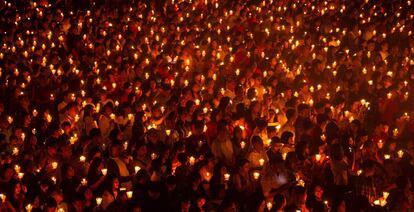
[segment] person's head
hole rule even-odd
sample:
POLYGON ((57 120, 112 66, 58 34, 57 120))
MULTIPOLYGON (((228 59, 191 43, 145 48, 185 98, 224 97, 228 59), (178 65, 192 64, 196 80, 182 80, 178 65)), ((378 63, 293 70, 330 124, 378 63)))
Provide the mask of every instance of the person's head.
POLYGON ((175 189, 177 184, 177 180, 175 176, 171 176, 167 177, 166 181, 166 185, 168 190, 171 191, 175 189))
POLYGON ((123 139, 123 135, 122 131, 116 128, 112 130, 111 131, 109 135, 109 139, 113 142, 122 141, 123 139))
POLYGON ((147 138, 149 142, 154 143, 154 144, 158 142, 159 138, 158 135, 158 131, 155 129, 150 129, 147 133, 147 138))
POLYGON ((48 197, 46 201, 45 208, 46 208, 46 212, 55 212, 57 208, 57 204, 56 200, 52 197, 48 197))
POLYGON ((91 116, 93 115, 95 110, 94 111, 94 106, 90 104, 87 104, 83 109, 84 113, 84 117, 91 116))
MULTIPOLYGON (((342 212, 346 212, 346 204, 344 199, 342 198, 337 197, 332 200, 332 206, 331 204, 332 211, 342 212)), ((360 207, 356 207, 359 209, 361 209, 357 211, 366 211, 362 209, 369 209, 369 203, 365 204, 364 201, 365 199, 363 198, 359 201, 358 202, 360 207)))
POLYGON ((150 198, 155 200, 159 198, 161 193, 162 186, 157 182, 151 182, 150 184, 149 182, 148 189, 148 194, 150 198))
POLYGON ((112 191, 119 190, 120 186, 119 188, 120 183, 118 177, 114 176, 108 176, 108 190, 112 191))
POLYGON ((295 109, 291 108, 289 108, 288 110, 287 108, 286 115, 287 120, 292 121, 296 118, 296 113, 295 109))
POLYGON ((61 192, 59 190, 55 189, 51 192, 50 196, 51 195, 58 205, 59 204, 63 201, 63 196, 61 192))
POLYGON ((89 135, 92 141, 97 142, 99 142, 101 137, 101 132, 99 128, 94 128, 89 131, 89 135))
POLYGON ((243 172, 247 173, 248 172, 250 167, 249 162, 247 159, 241 159, 238 163, 238 168, 239 172, 243 172))
POLYGON ((8 181, 11 180, 14 174, 14 170, 13 169, 9 164, 5 164, 1 169, 1 177, 4 181, 8 181))
POLYGON ((76 102, 73 102, 69 103, 66 107, 66 113, 72 117, 75 117, 78 113, 78 109, 77 104, 76 102))
POLYGON ((188 211, 190 210, 191 202, 189 198, 185 197, 186 198, 182 198, 180 205, 181 205, 181 211, 188 211))
POLYGON ((281 138, 281 142, 285 144, 292 144, 296 143, 294 141, 294 135, 293 133, 289 131, 286 131, 282 133, 281 138))
POLYGON ((374 175, 375 173, 375 162, 370 160, 366 160, 365 162, 364 160, 363 167, 363 173, 365 177, 370 177, 374 175))
POLYGON ((113 142, 110 148, 110 156, 115 158, 119 157, 122 149, 122 146, 120 142, 113 142))
POLYGON ((217 125, 217 132, 220 137, 220 135, 225 136, 228 132, 228 123, 226 121, 222 120, 220 120, 217 125))
POLYGON ((84 199, 87 200, 91 201, 93 198, 93 193, 91 189, 90 188, 86 188, 84 192, 83 193, 84 199))
POLYGON ((313 190, 313 193, 316 199, 321 200, 322 200, 324 191, 321 185, 316 185, 313 190))
POLYGON ((103 108, 103 113, 107 116, 109 116, 112 112, 113 114, 113 104, 109 102, 110 103, 106 103, 103 108))
POLYGON ((64 121, 61 125, 61 129, 63 130, 65 134, 69 134, 71 130, 71 125, 69 121, 64 121))
POLYGON ((146 144, 142 143, 143 144, 138 144, 135 149, 136 157, 145 157, 147 153, 147 148, 146 144))
POLYGON ((147 183, 149 181, 150 177, 148 173, 145 169, 142 169, 138 171, 135 178, 136 178, 136 182, 139 184, 143 185, 147 183))
POLYGON ((302 186, 295 186, 292 191, 292 197, 291 195, 292 204, 294 204, 298 206, 304 205, 306 202, 307 197, 306 190, 307 189, 302 186))
POLYGON ((68 163, 64 163, 62 166, 62 177, 65 179, 70 179, 74 177, 75 175, 75 171, 73 166, 72 165, 68 163))
POLYGON ((297 107, 298 115, 302 117, 309 117, 310 113, 310 110, 309 105, 305 104, 299 104, 297 107))
POLYGON ((13 195, 16 195, 22 193, 22 184, 19 182, 15 182, 13 188, 13 195))
POLYGON ((263 140, 258 136, 253 136, 251 140, 253 147, 254 150, 258 152, 261 152, 263 149, 263 140))

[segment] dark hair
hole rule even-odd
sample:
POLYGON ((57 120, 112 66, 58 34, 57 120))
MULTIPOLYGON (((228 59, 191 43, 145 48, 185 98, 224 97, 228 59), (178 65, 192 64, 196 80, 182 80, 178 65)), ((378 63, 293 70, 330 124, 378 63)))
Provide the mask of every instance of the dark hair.
POLYGON ((281 138, 281 142, 287 144, 290 138, 292 138, 294 136, 292 132, 288 131, 286 131, 282 133, 281 138))
POLYGON ((237 166, 238 170, 240 170, 240 168, 244 166, 244 165, 249 163, 249 160, 245 159, 242 159, 238 161, 237 166))
POLYGON ((251 140, 252 144, 258 144, 263 143, 263 141, 260 136, 254 135, 251 140))

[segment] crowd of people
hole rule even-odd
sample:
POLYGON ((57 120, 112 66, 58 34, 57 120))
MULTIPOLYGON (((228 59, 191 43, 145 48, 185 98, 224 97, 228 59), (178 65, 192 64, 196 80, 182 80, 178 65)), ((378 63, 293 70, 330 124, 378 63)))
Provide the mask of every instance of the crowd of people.
POLYGON ((414 119, 413 85, 414 81, 414 8, 411 0, 325 0, 242 0, 159 0, 153 1, 125 0, 78 1, 74 0, 2 0, 0 5, 0 211, 284 211, 412 211, 414 207, 414 119))

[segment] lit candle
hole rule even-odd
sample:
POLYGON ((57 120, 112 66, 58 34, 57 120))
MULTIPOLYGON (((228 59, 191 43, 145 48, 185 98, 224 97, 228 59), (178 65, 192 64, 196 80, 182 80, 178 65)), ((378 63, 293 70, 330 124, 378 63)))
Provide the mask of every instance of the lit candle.
POLYGON ((141 168, 139 166, 135 166, 134 168, 135 174, 139 172, 141 168))
POLYGON ((239 76, 240 72, 239 68, 238 70, 237 68, 235 72, 236 76, 239 76))
POLYGON ((6 197, 6 195, 2 193, 0 193, 0 198, 4 204, 6 197))
POLYGON ((226 173, 225 172, 224 177, 225 181, 229 181, 230 177, 230 174, 226 173))
POLYGON ((102 202, 102 198, 101 197, 97 197, 96 200, 96 202, 98 206, 101 205, 102 202))
POLYGON ((271 202, 268 202, 266 205, 266 206, 269 212, 271 210, 273 206, 271 202))
POLYGON ((20 172, 19 171, 18 176, 19 180, 23 180, 22 179, 24 175, 24 173, 20 172))
POLYGON ((389 196, 389 192, 384 191, 383 194, 383 198, 386 200, 388 197, 389 196))
POLYGON ((130 199, 131 199, 133 195, 133 191, 127 191, 126 194, 127 194, 127 198, 130 199))
POLYGON ((267 139, 265 144, 266 146, 270 146, 272 141, 271 139, 267 139))
POLYGON ((259 164, 260 166, 264 166, 265 161, 262 157, 260 160, 259 158, 259 164))
POLYGON ((315 159, 318 163, 321 159, 321 155, 320 154, 317 154, 315 155, 315 159))
POLYGON ((241 148, 244 149, 246 144, 244 141, 241 141, 240 144, 241 148))
POLYGON ((50 123, 51 122, 53 118, 51 118, 53 117, 49 114, 48 113, 46 118, 48 123, 50 123))
POLYGON ((195 159, 192 155, 189 159, 189 161, 190 165, 194 165, 195 161, 195 159))
POLYGON ((15 172, 18 173, 20 172, 21 168, 20 166, 16 164, 14 167, 15 172))
POLYGON ((84 177, 81 182, 81 185, 86 186, 87 185, 87 181, 84 177))
POLYGON ((383 148, 383 142, 381 138, 378 142, 378 148, 381 149, 383 148))
POLYGON ((393 131, 393 136, 396 137, 397 137, 399 132, 397 128, 396 127, 393 131))
POLYGON ((399 150, 397 153, 399 158, 402 158, 404 154, 404 151, 403 150, 399 150))
POLYGON ((107 169, 105 168, 101 170, 102 173, 105 177, 107 173, 107 169))
POLYGON ((10 125, 13 121, 13 118, 10 116, 9 115, 7 119, 9 123, 10 125))
POLYGON ((153 153, 151 155, 151 159, 154 160, 157 158, 157 154, 153 153))
POLYGON ((18 155, 19 153, 19 149, 16 147, 14 147, 12 151, 13 156, 14 155, 18 155))
POLYGON ((320 137, 322 141, 325 141, 326 139, 325 133, 324 135, 323 133, 320 137))
POLYGON ((52 180, 55 185, 57 181, 56 177, 52 176, 51 179, 52 180))
POLYGON ((389 154, 385 154, 384 157, 384 159, 388 160, 389 158, 390 160, 390 155, 389 154))
POLYGON ((32 113, 34 117, 36 117, 38 113, 36 109, 34 109, 32 113))
POLYGON ((58 165, 58 163, 56 162, 52 162, 52 167, 53 169, 57 169, 58 165))
POLYGON ((34 207, 30 204, 29 204, 25 206, 25 208, 27 212, 31 212, 33 208, 34 207))
POLYGON ((256 180, 258 180, 260 176, 260 173, 256 171, 256 172, 253 173, 253 178, 256 180))
POLYGON ((80 155, 80 162, 85 162, 86 161, 86 157, 82 155, 81 157, 80 155))

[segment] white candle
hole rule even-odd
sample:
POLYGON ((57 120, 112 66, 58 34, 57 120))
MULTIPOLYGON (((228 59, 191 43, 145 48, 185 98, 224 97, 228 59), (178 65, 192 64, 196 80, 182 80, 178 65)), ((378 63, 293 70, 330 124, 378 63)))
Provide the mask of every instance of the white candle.
POLYGON ((229 181, 230 177, 230 174, 226 173, 225 172, 224 177, 225 181, 229 181))
POLYGON ((264 166, 265 161, 262 157, 260 160, 259 158, 259 164, 260 166, 264 166))
POLYGON ((257 180, 259 179, 260 175, 260 173, 258 172, 254 172, 253 175, 254 179, 257 180))
POLYGON ((127 194, 127 198, 130 199, 131 199, 133 195, 133 191, 127 191, 126 194, 127 194))
POLYGON ((99 206, 102 202, 102 198, 101 197, 97 197, 96 200, 97 205, 99 206))

